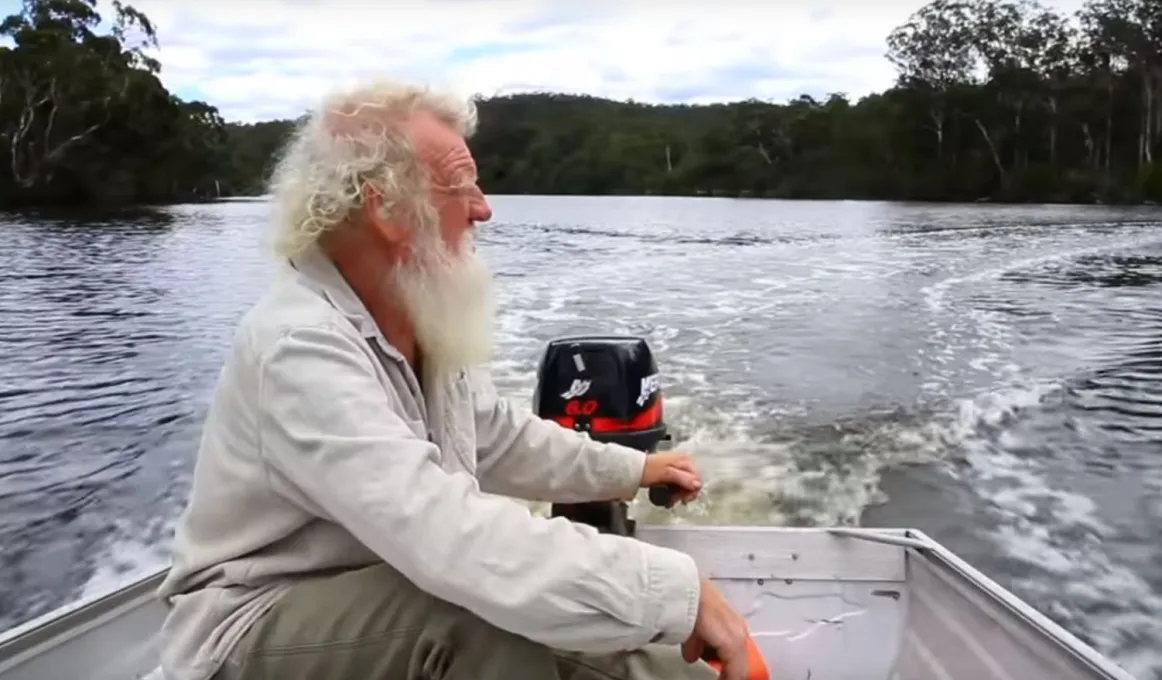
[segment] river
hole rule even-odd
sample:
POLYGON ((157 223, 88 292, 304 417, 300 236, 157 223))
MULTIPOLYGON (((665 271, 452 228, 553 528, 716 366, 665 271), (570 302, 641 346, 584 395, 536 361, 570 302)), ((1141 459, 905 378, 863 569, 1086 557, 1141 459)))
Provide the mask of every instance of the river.
MULTIPOLYGON (((501 391, 528 404, 538 352, 555 335, 592 331, 644 334, 659 354, 669 418, 681 446, 698 453, 710 484, 704 500, 680 511, 675 521, 711 523, 909 525, 926 531, 1143 679, 1162 677, 1162 212, 1155 208, 957 205, 656 198, 518 197, 494 197, 495 221, 481 226, 480 247, 497 272, 501 301, 496 377, 501 391)), ((174 207, 114 218, 8 217, 0 223, 0 618, 3 627, 79 597, 108 590, 164 562, 171 525, 183 502, 209 394, 237 319, 261 292, 274 265, 261 246, 267 204, 260 200, 174 207)))

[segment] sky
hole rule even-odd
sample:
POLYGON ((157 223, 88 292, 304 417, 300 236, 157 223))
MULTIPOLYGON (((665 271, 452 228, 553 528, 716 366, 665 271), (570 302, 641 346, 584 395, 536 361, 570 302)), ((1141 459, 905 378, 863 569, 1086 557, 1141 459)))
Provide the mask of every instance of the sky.
MULTIPOLYGON (((528 91, 558 91, 641 101, 699 103, 753 98, 783 102, 804 93, 821 96, 840 91, 854 98, 891 86, 896 74, 884 56, 886 35, 925 4, 925 0, 587 0, 273 0, 127 0, 151 18, 157 27, 163 84, 184 99, 199 99, 216 106, 227 120, 250 121, 298 116, 330 88, 373 75, 415 80, 469 94, 495 95, 528 91)), ((1046 0, 1046 4, 1073 9, 1081 0, 1046 0)), ((102 15, 112 16, 108 0, 101 0, 102 15)), ((2 0, 0 10, 17 1, 2 0)))

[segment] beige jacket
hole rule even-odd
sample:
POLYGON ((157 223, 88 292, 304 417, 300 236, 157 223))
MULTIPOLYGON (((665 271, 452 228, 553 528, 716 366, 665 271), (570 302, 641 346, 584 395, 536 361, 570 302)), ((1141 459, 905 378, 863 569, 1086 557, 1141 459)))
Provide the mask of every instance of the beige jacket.
POLYGON ((699 575, 691 558, 679 552, 597 532, 564 520, 534 517, 524 505, 504 496, 567 502, 631 495, 640 483, 645 454, 625 447, 605 445, 514 408, 496 393, 486 372, 465 372, 424 396, 410 367, 384 337, 331 261, 317 250, 293 262, 242 320, 214 392, 200 445, 188 504, 176 528, 172 569, 158 593, 171 608, 162 632, 163 666, 167 680, 205 680, 213 675, 238 639, 296 579, 314 572, 388 562, 425 591, 469 610, 497 626, 557 648, 584 651, 630 650, 652 641, 678 644, 692 632, 699 595, 699 575))

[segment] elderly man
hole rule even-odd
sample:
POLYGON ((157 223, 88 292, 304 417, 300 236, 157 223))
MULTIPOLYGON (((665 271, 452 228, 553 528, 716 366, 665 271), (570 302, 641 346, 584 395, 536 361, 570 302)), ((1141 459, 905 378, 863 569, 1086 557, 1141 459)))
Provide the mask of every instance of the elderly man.
POLYGON ((473 228, 491 217, 466 140, 476 123, 473 106, 405 84, 377 81, 332 95, 296 132, 272 177, 275 241, 288 266, 241 321, 214 393, 198 455, 189 503, 176 530, 173 568, 159 592, 170 608, 163 632, 163 668, 167 680, 308 680, 698 678, 717 676, 698 656, 709 645, 725 660, 725 677, 741 678, 745 670, 747 623, 683 554, 557 519, 537 518, 511 497, 567 502, 632 496, 639 487, 670 482, 694 498, 702 482, 688 454, 646 455, 632 449, 599 443, 514 408, 497 395, 482 367, 490 356, 490 277, 472 245, 473 228))

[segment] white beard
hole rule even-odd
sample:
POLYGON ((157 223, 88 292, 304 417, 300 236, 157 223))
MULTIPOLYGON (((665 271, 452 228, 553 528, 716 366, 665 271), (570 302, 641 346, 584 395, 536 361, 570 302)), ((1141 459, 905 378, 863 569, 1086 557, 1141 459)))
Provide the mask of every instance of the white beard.
POLYGON ((425 234, 412 259, 394 273, 395 289, 412 324, 417 345, 421 353, 425 377, 445 378, 474 365, 486 363, 492 358, 494 305, 492 273, 473 248, 471 234, 466 233, 458 256, 452 253, 438 233, 425 234))

